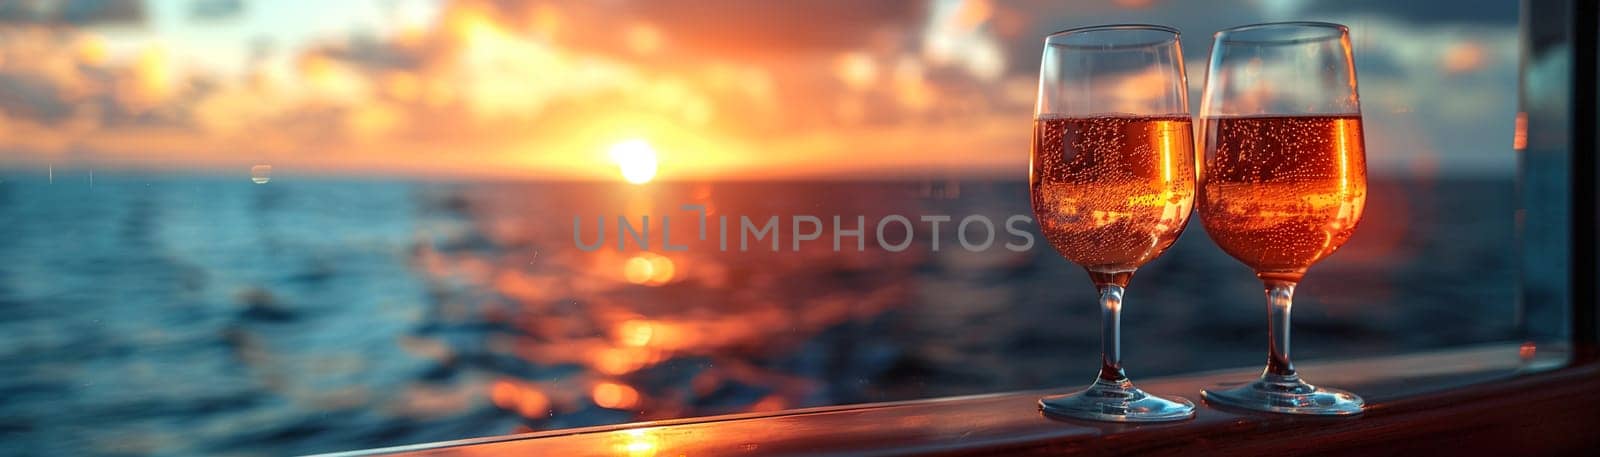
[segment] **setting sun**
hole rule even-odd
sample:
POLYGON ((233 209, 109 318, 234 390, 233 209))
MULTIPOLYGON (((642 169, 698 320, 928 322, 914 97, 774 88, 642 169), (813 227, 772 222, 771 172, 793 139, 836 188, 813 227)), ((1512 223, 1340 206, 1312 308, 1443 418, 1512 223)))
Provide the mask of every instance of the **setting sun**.
POLYGON ((643 184, 652 180, 656 173, 658 164, 656 151, 646 142, 642 140, 628 140, 613 145, 609 151, 610 158, 617 163, 623 178, 627 181, 634 184, 643 184))

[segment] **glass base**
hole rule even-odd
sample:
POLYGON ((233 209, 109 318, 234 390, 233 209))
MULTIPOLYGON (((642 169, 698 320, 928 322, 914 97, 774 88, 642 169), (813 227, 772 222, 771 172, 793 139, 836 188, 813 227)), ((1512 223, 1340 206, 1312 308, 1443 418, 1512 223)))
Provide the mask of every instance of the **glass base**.
POLYGON ((1297 377, 1265 376, 1255 381, 1238 387, 1220 386, 1201 390, 1202 397, 1210 404, 1260 411, 1288 414, 1332 416, 1343 416, 1361 414, 1365 403, 1359 396, 1343 390, 1317 387, 1304 382, 1297 377))
POLYGON ((1039 400, 1040 410, 1049 415, 1079 419, 1114 422, 1156 422, 1182 420, 1194 417, 1195 407, 1192 402, 1181 397, 1164 398, 1151 395, 1133 386, 1131 382, 1113 383, 1098 380, 1092 386, 1077 393, 1045 397, 1039 400))

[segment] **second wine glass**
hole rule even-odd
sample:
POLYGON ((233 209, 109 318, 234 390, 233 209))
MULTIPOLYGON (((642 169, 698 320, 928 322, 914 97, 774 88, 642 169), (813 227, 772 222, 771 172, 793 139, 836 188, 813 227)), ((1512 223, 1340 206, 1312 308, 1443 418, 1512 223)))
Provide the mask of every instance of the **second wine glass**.
POLYGON ((1099 291, 1102 316, 1102 362, 1098 376, 1087 389, 1073 394, 1045 397, 1038 402, 1047 414, 1083 419, 1123 422, 1167 421, 1193 417, 1194 405, 1186 399, 1153 396, 1135 387, 1122 369, 1120 329, 1124 290, 1136 269, 1163 253, 1181 235, 1191 213, 1195 182, 1191 124, 1187 103, 1187 87, 1177 30, 1156 25, 1111 25, 1068 30, 1047 36, 1042 63, 1030 166, 1030 190, 1033 210, 1048 241, 1064 257, 1085 269, 1099 291))
POLYGON ((1241 26, 1216 33, 1202 105, 1205 144, 1200 189, 1200 212, 1206 232, 1224 251, 1254 269, 1265 288, 1269 318, 1269 349, 1267 365, 1259 380, 1243 385, 1206 389, 1201 393, 1209 403, 1280 413, 1318 415, 1348 415, 1362 412, 1363 400, 1350 392, 1313 386, 1300 379, 1289 357, 1289 325, 1293 291, 1311 265, 1331 254, 1350 238, 1362 216, 1367 192, 1364 146, 1356 78, 1348 31, 1343 25, 1312 22, 1293 22, 1241 26))

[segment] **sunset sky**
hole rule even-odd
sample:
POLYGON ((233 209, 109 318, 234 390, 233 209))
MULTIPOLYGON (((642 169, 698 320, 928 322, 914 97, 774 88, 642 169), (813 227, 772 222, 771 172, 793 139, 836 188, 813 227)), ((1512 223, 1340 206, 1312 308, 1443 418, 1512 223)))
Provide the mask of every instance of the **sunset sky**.
POLYGON ((1058 29, 1101 23, 1149 22, 1183 29, 1193 110, 1198 110, 1211 32, 1229 26, 1270 20, 1328 20, 1352 26, 1372 165, 1379 175, 1508 175, 1514 166, 1510 145, 1515 111, 1517 7, 1515 1, 1417 1, 1176 0, 862 2, 835 0, 795 2, 598 0, 593 2, 429 1, 414 0, 284 1, 199 0, 132 2, 0 0, 0 167, 248 171, 253 165, 273 165, 276 173, 389 174, 433 176, 618 179, 617 150, 654 152, 661 179, 916 175, 1024 176, 1042 36, 1058 29))

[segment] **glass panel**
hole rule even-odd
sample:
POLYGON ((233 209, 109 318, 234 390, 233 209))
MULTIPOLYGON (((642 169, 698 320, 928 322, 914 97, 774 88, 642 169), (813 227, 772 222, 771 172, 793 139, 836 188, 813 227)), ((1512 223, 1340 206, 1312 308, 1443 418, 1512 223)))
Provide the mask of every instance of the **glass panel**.
MULTIPOLYGON (((1043 36, 1070 27, 1136 21, 1181 29, 1191 98, 1198 101, 1212 32, 1234 25, 1291 19, 1348 24, 1360 79, 1372 187, 1361 227, 1345 247, 1317 265, 1296 292, 1294 351, 1299 360, 1399 353, 1516 338, 1513 226, 1518 62, 1526 62, 1523 90, 1559 95, 1561 63, 1518 53, 1517 8, 1512 2, 1176 1, 988 2, 739 2, 237 1, 0 2, 0 259, 0 436, 0 453, 97 455, 300 454, 622 422, 1080 385, 1094 375, 1100 342, 1094 290, 1082 271, 1051 252, 1032 219, 1025 176, 1043 36), (640 238, 618 234, 623 219, 640 238)), ((1194 226, 1165 254, 1139 270, 1122 323, 1128 374, 1140 379, 1208 369, 1259 366, 1266 337, 1259 281, 1194 226)), ((1524 315, 1535 333, 1553 317, 1539 288, 1524 315)), ((1529 129, 1524 158, 1550 142, 1529 129)), ((1527 250, 1560 253, 1560 237, 1527 250)), ((1120 91, 1149 91, 1133 77, 1120 91)))
POLYGON ((1515 146, 1519 160, 1518 192, 1519 206, 1516 221, 1518 225, 1520 284, 1519 307, 1519 329, 1525 342, 1523 357, 1536 364, 1563 363, 1567 356, 1572 301, 1572 167, 1572 94, 1556 88, 1572 87, 1573 38, 1569 24, 1572 4, 1565 1, 1551 2, 1525 2, 1519 89, 1520 93, 1515 146))

